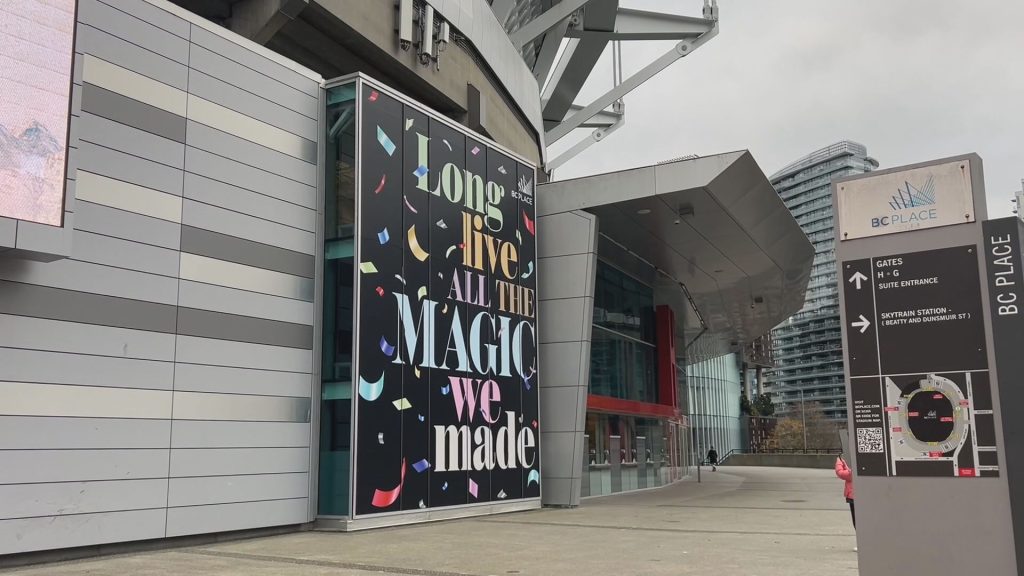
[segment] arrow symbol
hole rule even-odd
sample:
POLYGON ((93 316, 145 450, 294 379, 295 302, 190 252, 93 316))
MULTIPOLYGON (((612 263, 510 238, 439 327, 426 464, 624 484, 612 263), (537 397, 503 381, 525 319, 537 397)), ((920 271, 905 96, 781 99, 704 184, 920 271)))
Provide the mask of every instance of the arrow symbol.
POLYGON ((857 290, 861 290, 861 283, 868 280, 868 277, 858 271, 849 279, 849 282, 854 283, 857 290))
POLYGON ((860 328, 860 333, 865 333, 871 324, 869 320, 862 315, 859 315, 860 320, 855 322, 851 322, 851 326, 855 328, 860 328))

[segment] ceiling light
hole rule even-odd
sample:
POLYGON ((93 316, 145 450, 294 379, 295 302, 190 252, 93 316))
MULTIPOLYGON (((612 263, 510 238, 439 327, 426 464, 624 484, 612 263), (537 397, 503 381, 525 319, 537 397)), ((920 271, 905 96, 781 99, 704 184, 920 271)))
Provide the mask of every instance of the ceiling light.
POLYGON ((642 209, 637 210, 637 214, 641 215, 645 215, 650 213, 652 211, 649 209, 644 208, 642 209))

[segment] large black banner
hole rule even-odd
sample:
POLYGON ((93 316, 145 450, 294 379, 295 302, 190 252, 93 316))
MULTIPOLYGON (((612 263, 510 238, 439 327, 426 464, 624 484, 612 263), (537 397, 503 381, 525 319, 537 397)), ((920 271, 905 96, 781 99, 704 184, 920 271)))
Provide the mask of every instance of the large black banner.
POLYGON ((534 194, 535 170, 465 132, 364 82, 360 92, 361 124, 359 159, 357 312, 355 368, 358 383, 355 428, 354 514, 360 515, 540 497, 538 412, 536 261, 534 194))

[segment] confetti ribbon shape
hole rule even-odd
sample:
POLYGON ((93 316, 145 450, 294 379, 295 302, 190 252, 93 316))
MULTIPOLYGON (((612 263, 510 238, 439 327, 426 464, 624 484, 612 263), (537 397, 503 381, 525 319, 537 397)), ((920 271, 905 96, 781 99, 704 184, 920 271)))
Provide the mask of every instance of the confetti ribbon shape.
POLYGON ((396 146, 395 145, 383 129, 378 124, 377 129, 377 138, 379 143, 389 156, 392 156, 396 150, 396 146))
POLYGON ((372 402, 378 399, 383 391, 384 381, 384 374, 375 382, 367 382, 361 375, 359 379, 359 394, 364 400, 372 402))
POLYGON ((521 276, 522 279, 527 279, 533 274, 534 268, 534 262, 530 261, 527 265, 527 270, 521 276))
POLYGON ((388 343, 384 336, 382 336, 379 343, 381 351, 387 356, 390 357, 394 354, 396 348, 388 343))
POLYGON ((384 188, 386 183, 387 178, 387 174, 383 174, 379 183, 375 189, 374 192, 375 195, 380 193, 384 188))
POLYGON ((402 411, 411 408, 412 404, 404 397, 396 400, 392 403, 398 411, 402 411))
POLYGON ((539 486, 540 477, 539 472, 534 469, 529 471, 528 478, 528 486, 532 483, 537 483, 539 486))
POLYGON ((404 483, 406 471, 406 461, 403 457, 401 464, 400 480, 398 484, 395 488, 388 490, 375 489, 371 504, 375 507, 380 508, 387 508, 396 502, 401 493, 404 483))
POLYGON ((524 211, 522 214, 525 226, 527 230, 531 235, 535 236, 535 224, 524 211))
POLYGON ((429 460, 423 459, 411 465, 417 473, 421 473, 432 467, 429 460))
POLYGON ((429 254, 423 249, 418 241, 415 228, 415 225, 414 225, 408 229, 407 235, 409 247, 413 255, 422 262, 428 260, 429 254))
POLYGON ((390 236, 387 228, 386 227, 377 234, 379 243, 380 245, 384 245, 388 243, 390 239, 390 236))

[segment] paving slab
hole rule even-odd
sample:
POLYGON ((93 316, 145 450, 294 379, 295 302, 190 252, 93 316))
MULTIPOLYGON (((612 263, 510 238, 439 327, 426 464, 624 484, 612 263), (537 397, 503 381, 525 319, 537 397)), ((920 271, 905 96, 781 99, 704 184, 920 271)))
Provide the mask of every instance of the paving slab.
POLYGON ((105 574, 160 576, 179 574, 219 576, 305 575, 366 576, 371 574, 436 576, 549 575, 624 576, 738 575, 749 576, 808 576, 858 574, 854 533, 840 482, 829 470, 741 467, 720 467, 718 472, 704 471, 701 479, 637 493, 587 499, 577 509, 552 509, 353 533, 310 532, 8 570, 19 576, 89 576, 105 574))

